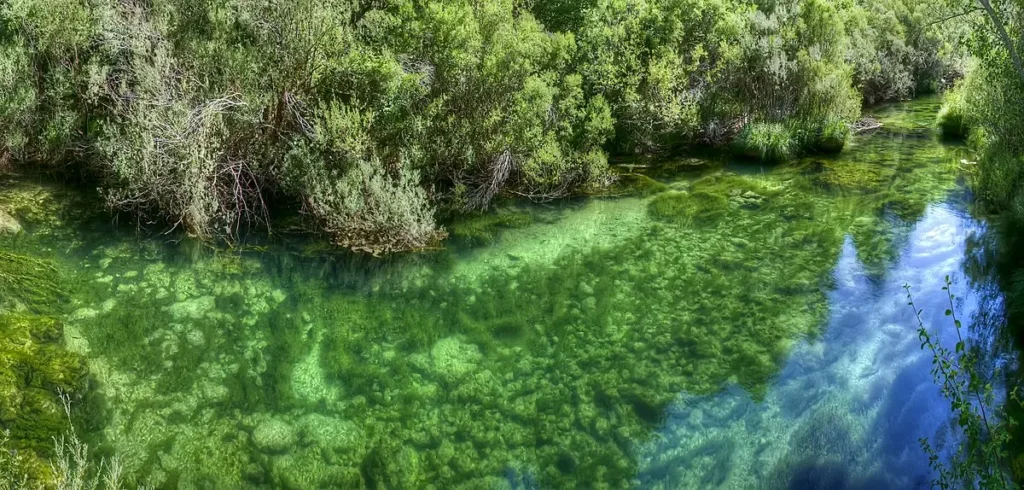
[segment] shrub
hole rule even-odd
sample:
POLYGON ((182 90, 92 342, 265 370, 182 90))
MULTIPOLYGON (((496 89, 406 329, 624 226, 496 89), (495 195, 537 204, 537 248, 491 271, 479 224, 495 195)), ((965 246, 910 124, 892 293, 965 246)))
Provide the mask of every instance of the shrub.
POLYGON ((851 44, 847 59, 854 68, 854 82, 861 92, 867 104, 906 99, 922 94, 935 92, 948 85, 960 75, 966 54, 955 46, 968 35, 966 27, 957 17, 945 22, 934 22, 945 7, 934 3, 909 0, 859 0, 846 10, 845 23, 851 39, 851 44))
POLYGON ((725 144, 742 131, 736 146, 757 157, 778 161, 804 151, 838 151, 845 140, 845 126, 858 117, 862 91, 868 100, 905 96, 956 70, 945 30, 927 25, 928 16, 939 4, 906 0, 604 0, 386 1, 200 2, 180 0, 17 0, 0 9, 0 167, 43 163, 96 180, 112 208, 133 213, 143 222, 180 226, 194 236, 231 238, 246 225, 266 222, 265 196, 285 204, 302 203, 316 231, 327 231, 340 243, 383 250, 417 248, 439 235, 430 215, 436 208, 448 214, 486 209, 500 194, 548 200, 580 193, 598 193, 613 181, 607 166, 608 154, 665 156, 697 144, 725 144), (341 110, 360 116, 357 133, 319 132, 341 110), (351 201, 377 201, 376 193, 398 189, 401 205, 351 201), (360 151, 336 160, 337 147, 358 136, 360 151), (354 239, 363 229, 375 236, 354 239))
MULTIPOLYGON (((88 445, 80 440, 73 425, 69 425, 69 430, 59 437, 53 437, 55 457, 47 461, 50 468, 45 468, 26 454, 10 448, 10 434, 0 430, 0 490, 21 490, 29 488, 54 488, 58 490, 119 490, 124 487, 124 468, 119 458, 103 459, 96 461, 90 454, 88 445)), ((70 397, 62 394, 61 398, 67 422, 71 421, 70 397)))
POLYGON ((0 135, 0 170, 9 165, 11 160, 23 158, 22 154, 29 137, 31 112, 35 104, 35 94, 29 83, 31 73, 25 47, 18 41, 10 45, 0 45, 0 135))
POLYGON ((820 0, 789 0, 785 1, 757 3, 758 8, 746 14, 746 28, 739 39, 742 52, 741 61, 730 67, 726 89, 734 105, 740 108, 749 120, 779 123, 792 121, 807 125, 833 120, 853 121, 859 114, 860 98, 852 86, 852 69, 845 60, 849 43, 842 20, 842 13, 833 3, 820 0))
POLYGON ((92 6, 85 0, 24 0, 4 3, 0 8, 0 130, 4 135, 0 145, 0 167, 5 166, 5 160, 10 159, 17 163, 54 166, 65 163, 75 156, 77 135, 83 131, 82 88, 83 59, 98 31, 94 17, 101 6, 92 6))
POLYGON ((357 250, 376 253, 421 249, 432 245, 445 236, 436 225, 433 216, 434 212, 426 193, 420 185, 417 173, 398 161, 388 167, 375 153, 365 129, 373 117, 337 104, 324 108, 312 138, 299 140, 287 157, 281 172, 285 189, 301 198, 305 208, 338 245, 357 250))
MULTIPOLYGON (((946 461, 927 438, 920 438, 920 444, 929 457, 929 465, 936 473, 931 486, 941 488, 958 488, 968 481, 971 488, 976 482, 982 489, 1015 489, 1020 487, 1011 479, 1011 467, 1006 449, 1010 444, 1016 423, 1008 414, 999 418, 988 415, 995 398, 988 374, 984 373, 978 346, 968 344, 962 336, 963 325, 957 314, 951 289, 952 281, 947 274, 943 289, 948 299, 948 307, 944 312, 954 326, 956 344, 954 349, 949 349, 939 340, 937 331, 929 331, 923 323, 922 312, 916 307, 909 284, 904 286, 907 293, 908 304, 914 311, 922 351, 927 348, 932 355, 933 378, 941 393, 950 403, 951 409, 957 421, 957 435, 961 442, 946 461)), ((1013 404, 1021 404, 1017 388, 1012 388, 1008 397, 1013 404)))
MULTIPOLYGON (((721 83, 725 68, 737 58, 736 38, 743 28, 743 18, 736 12, 745 12, 747 8, 731 1, 709 2, 694 0, 599 0, 587 11, 578 34, 580 71, 590 91, 603 96, 610 104, 615 123, 615 133, 612 143, 615 152, 627 154, 653 154, 667 152, 703 138, 708 124, 718 125, 717 93, 715 89, 721 83)), ((722 108, 726 118, 736 117, 735 110, 722 108)))
POLYGON ((585 92, 582 75, 574 73, 572 62, 577 48, 574 36, 548 33, 529 13, 519 11, 514 1, 471 2, 462 0, 453 2, 428 2, 424 9, 385 9, 379 12, 380 38, 385 46, 405 58, 419 60, 427 70, 421 80, 427 88, 426 97, 417 103, 417 111, 424 116, 415 139, 415 153, 407 152, 408 159, 424 170, 427 181, 440 183, 449 191, 441 195, 452 206, 471 210, 485 208, 495 196, 507 192, 543 199, 562 197, 579 188, 603 182, 607 174, 606 155, 601 149, 611 132, 612 116, 604 97, 585 92))
POLYGON ((977 186, 983 199, 999 208, 1010 209, 1018 193, 1018 189, 1024 181, 1024 160, 997 142, 986 146, 979 159, 979 171, 977 177, 977 186))
POLYGON ((150 22, 145 9, 131 2, 122 2, 107 20, 108 43, 104 46, 114 63, 95 89, 111 106, 111 117, 103 126, 103 134, 99 143, 99 170, 104 179, 104 194, 111 207, 131 211, 142 218, 152 220, 164 217, 173 227, 181 226, 190 234, 202 237, 234 235, 241 219, 260 215, 257 185, 245 160, 232 158, 227 147, 229 135, 225 115, 241 104, 237 97, 229 96, 207 100, 197 90, 198 80, 188 75, 171 53, 171 45, 150 22))

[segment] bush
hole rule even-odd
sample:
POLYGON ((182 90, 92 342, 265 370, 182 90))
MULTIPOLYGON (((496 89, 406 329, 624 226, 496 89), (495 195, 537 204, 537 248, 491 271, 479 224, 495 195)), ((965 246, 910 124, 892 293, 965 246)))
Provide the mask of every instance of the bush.
POLYGON ((454 2, 428 2, 424 9, 385 9, 379 12, 380 38, 385 46, 404 58, 418 60, 428 70, 420 79, 427 89, 426 96, 417 103, 416 112, 423 114, 421 133, 410 135, 415 143, 406 157, 421 169, 429 181, 441 183, 450 191, 441 195, 450 206, 473 210, 485 208, 496 195, 508 192, 544 199, 566 196, 578 188, 603 182, 607 174, 606 154, 601 150, 612 129, 612 116, 604 97, 585 92, 582 76, 572 70, 576 47, 574 36, 548 33, 529 13, 518 11, 514 1, 472 2, 463 0, 454 2))
POLYGON ((398 161, 387 167, 375 153, 365 129, 373 115, 359 113, 336 103, 323 109, 321 118, 316 126, 313 138, 298 141, 287 157, 281 173, 285 190, 301 197, 305 208, 338 245, 356 250, 377 253, 420 249, 431 246, 444 237, 444 233, 435 225, 432 208, 415 172, 398 161))
MULTIPOLYGON (((724 125, 712 107, 718 104, 715 88, 721 83, 725 68, 737 59, 736 39, 743 28, 744 18, 737 13, 748 10, 737 2, 726 1, 710 2, 695 0, 599 0, 587 12, 578 34, 580 71, 592 92, 602 95, 610 104, 615 123, 615 133, 612 143, 615 152, 627 154, 654 154, 666 152, 705 138, 707 126, 724 125)), ((733 109, 723 109, 727 118, 738 116, 733 109)))
POLYGON ((736 146, 761 159, 780 160, 805 151, 839 151, 846 137, 845 126, 858 117, 862 92, 868 102, 911 94, 926 85, 942 85, 957 64, 945 29, 928 25, 928 14, 942 5, 906 0, 691 0, 473 1, 401 0, 351 3, 345 0, 273 2, 200 2, 181 0, 19 0, 0 7, 0 167, 42 165, 95 179, 112 208, 203 237, 232 238, 249 225, 267 225, 266 198, 310 212, 313 231, 327 231, 339 243, 378 251, 425 247, 440 235, 431 214, 481 211, 500 195, 546 200, 600 191, 613 182, 607 164, 609 154, 665 156, 701 144, 721 145, 739 136, 736 146), (331 121, 355 116, 353 133, 330 129, 331 121), (383 192, 397 192, 399 204, 384 204, 383 192))
POLYGON ((886 101, 907 99, 924 93, 933 93, 952 83, 962 73, 965 54, 956 45, 969 34, 966 26, 955 18, 946 22, 934 22, 945 13, 946 6, 911 0, 859 0, 846 11, 846 25, 851 38, 851 47, 847 57, 854 69, 854 80, 868 105, 886 101))
POLYGON ((202 237, 233 235, 241 219, 261 210, 253 208, 257 200, 250 197, 255 183, 245 161, 231 158, 227 146, 229 133, 224 115, 242 103, 231 96, 207 100, 195 88, 199 82, 187 74, 171 53, 172 47, 153 25, 141 5, 124 2, 108 18, 105 28, 110 40, 105 47, 114 63, 96 89, 111 106, 110 119, 103 124, 103 135, 98 145, 101 157, 98 164, 105 181, 104 193, 111 207, 130 211, 145 219, 165 218, 173 227, 181 226, 190 234, 202 237))
POLYGON ((88 445, 79 438, 71 420, 70 398, 62 394, 61 399, 69 428, 62 436, 52 438, 55 456, 44 463, 40 458, 34 458, 31 453, 21 452, 11 447, 10 434, 0 430, 0 490, 20 490, 30 488, 54 488, 58 490, 119 490, 124 488, 124 468, 119 458, 113 457, 108 460, 104 458, 97 460, 90 454, 88 445))
POLYGON ((19 43, 0 47, 0 132, 3 136, 0 142, 0 169, 8 166, 11 160, 24 159, 22 153, 28 140, 29 123, 32 110, 35 104, 35 94, 28 82, 31 73, 25 48, 19 43))
POLYGON ((10 160, 50 166, 66 163, 73 155, 76 135, 83 124, 79 100, 81 80, 74 71, 80 61, 80 53, 88 51, 92 37, 97 31, 97 25, 93 18, 94 12, 86 0, 27 0, 7 3, 0 7, 0 130, 4 135, 0 144, 0 168, 7 166, 10 160))

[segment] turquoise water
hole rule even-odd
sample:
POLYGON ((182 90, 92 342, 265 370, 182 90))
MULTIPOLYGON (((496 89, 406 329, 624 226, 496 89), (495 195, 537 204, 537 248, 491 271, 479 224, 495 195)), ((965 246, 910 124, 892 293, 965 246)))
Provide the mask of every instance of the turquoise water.
MULTIPOLYGON (((16 179, 0 189, 0 205, 21 221, 27 233, 0 241, 1 251, 48 260, 59 273, 52 302, 13 293, 0 307, 23 319, 56 318, 64 325, 59 347, 83 360, 90 374, 74 392, 77 419, 99 455, 119 457, 134 484, 170 488, 928 488, 932 474, 917 439, 927 437, 945 451, 956 442, 947 406, 932 381, 902 285, 911 283, 927 323, 949 341, 942 279, 951 274, 962 318, 973 319, 1000 302, 989 283, 967 276, 968 242, 987 230, 970 215, 960 173, 971 158, 962 147, 942 145, 931 128, 938 101, 926 100, 882 109, 883 131, 857 138, 841 156, 770 167, 734 162, 707 162, 690 170, 654 175, 669 188, 653 196, 585 200, 530 206, 513 203, 497 211, 499 227, 475 226, 443 251, 385 259, 350 257, 287 234, 228 253, 172 236, 143 236, 137 229, 88 212, 87 198, 58 186, 16 179)), ((46 456, 47 425, 23 423, 12 439, 46 456)))

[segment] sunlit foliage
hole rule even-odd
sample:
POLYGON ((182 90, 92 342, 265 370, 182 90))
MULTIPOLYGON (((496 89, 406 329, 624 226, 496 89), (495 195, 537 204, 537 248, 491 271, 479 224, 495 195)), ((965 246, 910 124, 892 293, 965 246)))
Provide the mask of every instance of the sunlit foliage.
POLYGON ((606 162, 611 155, 665 156, 706 144, 725 145, 751 124, 784 125, 790 155, 843 148, 847 127, 858 117, 861 103, 903 98, 943 84, 955 65, 942 30, 931 27, 928 6, 893 0, 830 2, 819 0, 673 0, 501 1, 365 0, 230 2, 210 0, 9 0, 0 5, 0 126, 3 130, 0 166, 58 169, 97 183, 110 206, 159 227, 179 227, 193 236, 235 238, 247 227, 273 225, 273 209, 301 210, 308 230, 325 232, 338 245, 377 253, 430 247, 445 236, 436 217, 484 209, 499 195, 546 200, 600 190, 613 181, 606 162))

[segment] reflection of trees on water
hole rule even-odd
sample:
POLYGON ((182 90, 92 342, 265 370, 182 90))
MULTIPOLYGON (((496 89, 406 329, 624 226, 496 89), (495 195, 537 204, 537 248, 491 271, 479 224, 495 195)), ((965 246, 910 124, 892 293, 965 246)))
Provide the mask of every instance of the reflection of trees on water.
MULTIPOLYGON (((1024 345, 1024 330, 1020 327, 1024 312, 1024 277, 1020 259, 1023 254, 1015 246, 1021 238, 1013 236, 1013 230, 996 219, 995 223, 978 230, 968 238, 963 267, 969 286, 978 294, 977 307, 969 320, 969 331, 972 341, 972 348, 978 359, 978 374, 985 378, 985 382, 997 387, 997 398, 993 403, 1002 405, 1002 416, 1019 421, 1024 420, 1024 406, 1011 400, 1011 393, 1019 387, 1023 375, 1018 354, 1024 345)), ((1019 425, 1012 429, 1014 433, 1008 451, 1015 480, 1020 482, 1023 476, 1018 469, 1018 462, 1024 455, 1024 429, 1019 425)))

